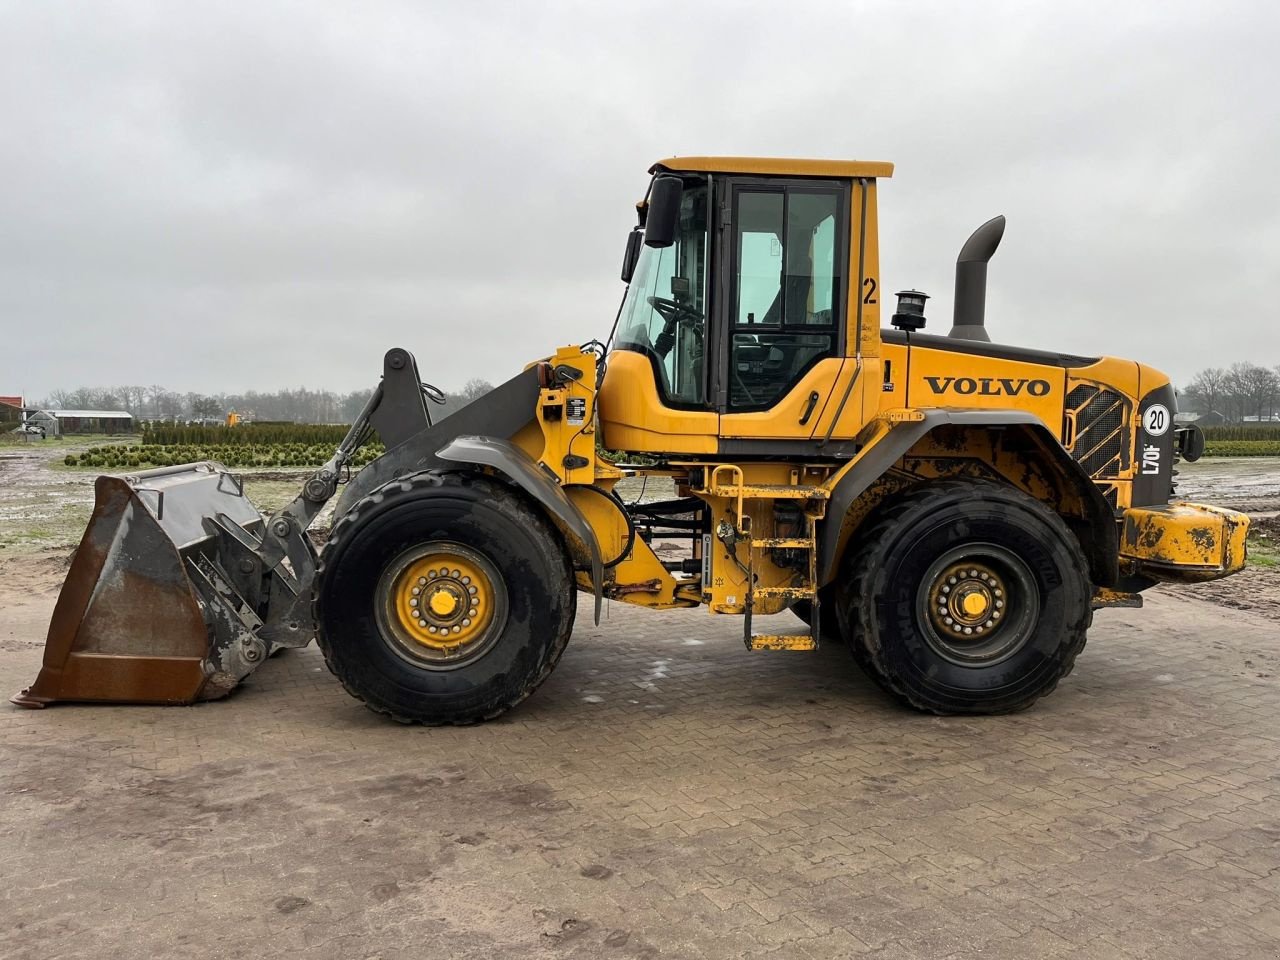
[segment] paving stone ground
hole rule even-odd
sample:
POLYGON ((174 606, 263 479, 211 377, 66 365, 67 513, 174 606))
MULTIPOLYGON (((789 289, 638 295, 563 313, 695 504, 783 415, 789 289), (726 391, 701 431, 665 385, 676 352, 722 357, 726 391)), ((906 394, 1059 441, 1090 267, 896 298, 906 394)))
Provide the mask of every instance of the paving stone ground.
MULTIPOLYGON (((457 730, 397 727, 346 697, 314 648, 274 658, 231 700, 192 708, 0 708, 0 957, 108 957, 531 958, 662 957, 1123 958, 1272 958, 1280 952, 1280 632, 1275 621, 1157 592, 1144 609, 1102 612, 1074 674, 1032 712, 1006 718, 931 718, 892 707, 834 645, 813 654, 748 654, 740 644, 740 621, 695 611, 656 615, 614 604, 598 629, 583 619, 558 671, 526 705, 495 723, 457 730)), ((48 590, 0 615, 0 677, 9 693, 33 678, 53 596, 48 590)))

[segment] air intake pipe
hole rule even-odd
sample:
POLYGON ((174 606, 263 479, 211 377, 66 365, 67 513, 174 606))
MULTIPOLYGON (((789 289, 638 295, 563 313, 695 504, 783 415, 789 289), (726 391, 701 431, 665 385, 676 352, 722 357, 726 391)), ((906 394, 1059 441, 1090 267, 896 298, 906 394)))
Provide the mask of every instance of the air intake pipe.
POLYGON ((957 259, 955 287, 953 326, 948 336, 955 338, 991 342, 985 327, 985 307, 987 268, 988 262, 997 249, 1002 238, 1006 223, 1005 217, 1001 215, 988 221, 975 230, 963 246, 957 259))

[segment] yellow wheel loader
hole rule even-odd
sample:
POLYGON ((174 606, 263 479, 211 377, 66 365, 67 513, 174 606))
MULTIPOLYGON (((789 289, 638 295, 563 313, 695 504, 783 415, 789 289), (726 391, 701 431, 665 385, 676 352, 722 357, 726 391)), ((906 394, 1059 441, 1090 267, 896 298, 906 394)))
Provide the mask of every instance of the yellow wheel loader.
POLYGON ((403 721, 462 724, 494 717, 525 699, 553 670, 570 637, 579 591, 589 596, 598 623, 603 598, 662 610, 703 605, 713 614, 740 616, 749 651, 803 651, 836 642, 894 699, 936 713, 1004 713, 1028 707, 1071 670, 1097 607, 1141 605, 1141 591, 1159 581, 1214 580, 1244 566, 1247 517, 1174 499, 1174 463, 1203 451, 1198 431, 1174 425, 1175 392, 1164 374, 1135 362, 993 344, 983 327, 987 265, 1003 234, 1003 217, 982 225, 963 246, 957 263, 953 326, 947 337, 923 333, 926 295, 904 290, 886 329, 878 243, 877 184, 892 174, 890 163, 691 157, 657 162, 624 253, 625 294, 608 341, 561 348, 447 419, 432 422, 430 389, 408 350, 388 351, 380 384, 341 445, 289 506, 264 520, 229 471, 211 462, 98 480, 96 507, 54 611, 41 674, 14 702, 33 708, 64 700, 185 704, 224 696, 278 648, 318 642, 332 672, 372 709, 403 721), (808 633, 755 634, 752 618, 793 609, 809 626, 808 633), (314 549, 306 528, 336 494, 336 520, 323 550, 314 549), (620 497, 618 482, 634 475, 673 492, 666 500, 620 497), (355 474, 348 468, 354 454, 376 432, 387 452, 355 474))

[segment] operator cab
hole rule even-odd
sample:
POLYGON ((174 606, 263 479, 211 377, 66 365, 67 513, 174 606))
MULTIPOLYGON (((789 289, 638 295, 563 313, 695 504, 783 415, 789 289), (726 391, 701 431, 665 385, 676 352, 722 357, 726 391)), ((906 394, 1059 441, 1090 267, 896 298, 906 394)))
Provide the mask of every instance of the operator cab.
POLYGON ((726 452, 717 436, 810 440, 833 391, 851 387, 864 329, 878 329, 878 314, 870 321, 866 308, 879 302, 861 243, 868 219, 874 224, 874 176, 888 175, 890 164, 684 158, 655 164, 649 193, 639 206, 641 224, 629 241, 623 274, 629 283, 620 312, 599 404, 605 444, 611 448, 659 452, 726 452), (850 283, 862 290, 870 278, 870 298, 856 298, 853 318, 848 309, 850 283))

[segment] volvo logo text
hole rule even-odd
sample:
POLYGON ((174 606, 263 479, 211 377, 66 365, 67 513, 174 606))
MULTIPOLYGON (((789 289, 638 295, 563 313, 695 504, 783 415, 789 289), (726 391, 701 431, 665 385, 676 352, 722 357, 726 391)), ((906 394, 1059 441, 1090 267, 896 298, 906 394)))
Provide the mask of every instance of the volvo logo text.
POLYGON ((961 395, 996 396, 1018 396, 1024 392, 1032 397, 1042 397, 1050 392, 1051 386, 1048 381, 1040 379, 1012 378, 994 378, 944 377, 926 376, 924 379, 936 395, 951 392, 961 395))

